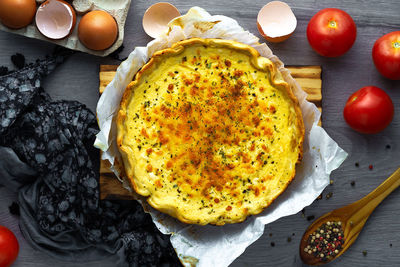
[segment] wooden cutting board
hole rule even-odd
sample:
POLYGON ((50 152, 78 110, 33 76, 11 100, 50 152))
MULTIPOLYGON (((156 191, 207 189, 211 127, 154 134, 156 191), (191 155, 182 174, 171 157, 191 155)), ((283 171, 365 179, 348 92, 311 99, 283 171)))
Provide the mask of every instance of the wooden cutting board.
MULTIPOLYGON (((322 110, 322 97, 321 90, 322 86, 321 71, 321 66, 286 66, 291 72, 292 77, 297 81, 302 88, 308 95, 307 100, 314 103, 321 112, 322 110)), ((121 183, 109 169, 110 164, 106 161, 102 160, 100 164, 100 199, 133 199, 129 191, 122 187, 121 183)), ((115 75, 115 72, 118 66, 116 65, 100 65, 100 71, 99 75, 100 81, 99 86, 100 94, 104 91, 105 87, 111 82, 115 75)))

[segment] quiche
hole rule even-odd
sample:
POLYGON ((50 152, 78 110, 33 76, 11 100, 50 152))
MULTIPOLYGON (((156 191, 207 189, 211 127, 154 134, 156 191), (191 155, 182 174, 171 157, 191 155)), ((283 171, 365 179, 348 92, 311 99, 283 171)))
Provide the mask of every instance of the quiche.
POLYGON ((274 64, 268 59, 260 56, 255 49, 247 45, 230 40, 193 38, 175 43, 172 47, 156 52, 135 76, 124 92, 117 118, 117 144, 122 157, 127 177, 135 191, 146 198, 151 206, 186 223, 203 225, 208 224, 221 225, 241 222, 248 216, 260 213, 280 195, 294 178, 296 164, 301 160, 304 135, 304 126, 298 101, 274 64))

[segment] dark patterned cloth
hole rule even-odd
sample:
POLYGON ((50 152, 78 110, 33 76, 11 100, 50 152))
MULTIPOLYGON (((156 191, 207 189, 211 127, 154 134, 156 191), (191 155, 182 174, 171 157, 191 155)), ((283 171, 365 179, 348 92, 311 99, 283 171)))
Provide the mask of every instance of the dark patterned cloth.
POLYGON ((36 95, 41 84, 41 79, 52 71, 58 63, 62 61, 62 57, 51 57, 32 63, 20 70, 9 73, 3 67, 1 71, 7 73, 0 77, 0 134, 4 133, 15 120, 25 109, 31 105, 32 100, 36 95))
POLYGON ((22 232, 31 245, 53 256, 70 261, 80 261, 97 260, 115 254, 119 256, 119 266, 180 266, 179 261, 169 241, 169 237, 160 233, 149 216, 136 201, 99 201, 98 164, 99 155, 92 145, 98 131, 95 115, 81 103, 74 101, 52 101, 40 86, 42 78, 49 73, 63 59, 58 57, 50 57, 13 72, 7 72, 0 80, 0 183, 18 190, 18 200, 20 207, 20 224, 22 232))

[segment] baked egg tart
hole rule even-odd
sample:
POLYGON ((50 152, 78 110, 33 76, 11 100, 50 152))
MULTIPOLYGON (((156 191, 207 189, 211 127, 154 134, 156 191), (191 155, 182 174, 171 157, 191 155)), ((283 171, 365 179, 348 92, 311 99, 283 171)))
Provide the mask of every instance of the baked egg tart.
POLYGON ((123 159, 126 175, 135 191, 146 198, 151 206, 186 223, 203 225, 208 224, 220 225, 242 222, 250 215, 258 214, 271 204, 287 187, 295 177, 296 165, 301 161, 304 135, 304 125, 298 101, 274 64, 268 59, 260 56, 255 49, 247 45, 230 40, 193 38, 175 43, 172 47, 156 52, 135 76, 124 92, 117 118, 117 144, 123 159))

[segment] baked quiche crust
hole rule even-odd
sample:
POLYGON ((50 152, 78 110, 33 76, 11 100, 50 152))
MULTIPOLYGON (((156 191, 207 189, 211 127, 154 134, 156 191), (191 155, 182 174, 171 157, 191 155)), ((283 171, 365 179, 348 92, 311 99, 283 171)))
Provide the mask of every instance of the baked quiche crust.
POLYGON ((294 178, 296 164, 301 161, 304 135, 304 127, 299 104, 290 87, 283 79, 281 74, 270 60, 260 56, 255 49, 247 45, 230 40, 193 38, 176 43, 169 48, 156 52, 137 74, 124 92, 117 118, 117 144, 123 160, 126 174, 136 193, 146 197, 149 204, 156 209, 174 217, 185 223, 219 225, 242 222, 247 216, 258 214, 273 202, 287 187, 294 178))

